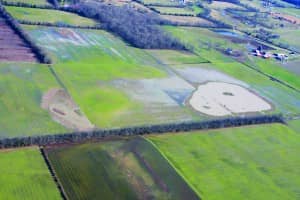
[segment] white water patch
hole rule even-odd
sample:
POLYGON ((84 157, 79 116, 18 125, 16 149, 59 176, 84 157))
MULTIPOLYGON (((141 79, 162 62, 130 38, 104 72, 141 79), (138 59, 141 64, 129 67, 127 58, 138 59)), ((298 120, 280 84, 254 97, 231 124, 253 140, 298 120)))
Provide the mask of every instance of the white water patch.
POLYGON ((183 77, 190 82, 197 83, 203 83, 211 81, 218 82, 223 82, 235 84, 244 86, 245 87, 250 87, 245 83, 228 75, 216 70, 211 69, 207 69, 198 67, 187 67, 182 69, 177 69, 177 70, 180 74, 183 77))
POLYGON ((199 86, 197 90, 193 94, 189 102, 192 107, 196 110, 200 112, 208 115, 217 116, 223 116, 232 114, 245 113, 266 111, 272 109, 271 105, 263 99, 246 89, 241 86, 227 83, 219 82, 209 82, 199 86))

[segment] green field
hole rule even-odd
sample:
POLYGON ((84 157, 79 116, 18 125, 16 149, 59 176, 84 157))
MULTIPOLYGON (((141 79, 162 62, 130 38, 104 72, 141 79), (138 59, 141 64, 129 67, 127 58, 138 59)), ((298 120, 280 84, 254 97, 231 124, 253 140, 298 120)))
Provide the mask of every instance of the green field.
POLYGON ((170 50, 148 50, 147 52, 149 53, 158 59, 164 64, 169 65, 173 65, 192 64, 207 63, 208 61, 201 57, 197 55, 193 54, 189 52, 180 51, 170 50))
MULTIPOLYGON (((104 31, 98 30, 83 30, 50 28, 44 27, 24 26, 30 35, 41 46, 47 50, 55 62, 54 69, 75 100, 92 123, 100 127, 116 127, 149 123, 159 123, 171 121, 186 120, 191 119, 193 115, 189 109, 178 105, 165 94, 164 88, 160 89, 159 81, 164 82, 173 81, 173 77, 169 78, 165 68, 156 61, 153 57, 143 50, 131 47, 118 38, 104 31), (148 103, 148 99, 153 99, 154 103, 148 103), (149 90, 155 94, 149 94, 145 89, 149 90), (166 107, 165 100, 171 105, 166 107), (154 96, 158 96, 158 100, 154 99, 154 96)), ((172 87, 172 83, 168 83, 168 87, 172 87)), ((178 76, 175 81, 179 80, 178 76)))
POLYGON ((300 120, 298 119, 296 120, 294 120, 288 121, 288 126, 295 131, 295 132, 300 134, 300 120))
POLYGON ((82 26, 91 26, 96 25, 96 22, 90 19, 82 17, 78 15, 66 12, 54 10, 46 9, 26 8, 22 7, 5 6, 6 9, 15 19, 20 20, 24 20, 34 22, 45 22, 59 24, 64 24, 82 26))
POLYGON ((200 131, 189 133, 159 135, 148 137, 177 170, 197 191, 203 199, 291 199, 300 199, 300 178, 296 175, 300 173, 300 161, 299 157, 300 149, 300 135, 294 132, 285 125, 277 124, 269 125, 251 126, 239 128, 233 128, 205 131, 200 131))
MULTIPOLYGON (((250 89, 251 88, 270 101, 275 105, 276 110, 286 114, 290 114, 292 113, 297 114, 300 112, 299 103, 300 96, 299 92, 293 90, 276 82, 272 81, 267 77, 259 73, 236 61, 229 57, 224 55, 217 51, 212 48, 211 45, 207 45, 199 36, 201 33, 201 29, 195 28, 173 27, 166 27, 164 28, 185 43, 193 48, 193 51, 197 54, 211 62, 212 66, 217 69, 225 73, 250 85, 250 89), (278 98, 279 95, 282 98, 278 98)), ((277 66, 271 66, 274 71, 270 72, 280 79, 281 78, 294 86, 294 85, 298 86, 299 79, 296 78, 297 76, 277 66), (296 82, 291 83, 292 80, 296 82)), ((261 66, 262 71, 265 67, 261 66)), ((268 73, 272 70, 268 69, 268 73)))
POLYGON ((61 199, 60 194, 37 147, 30 147, 32 148, 16 149, 15 150, 9 149, 0 151, 0 169, 1 173, 0 180, 0 199, 13 200, 30 200, 34 199, 45 200, 49 199, 53 200, 57 200, 61 199))
POLYGON ((199 7, 195 6, 191 7, 185 7, 181 8, 175 7, 165 7, 153 6, 151 7, 158 11, 162 14, 167 14, 182 15, 186 14, 188 15, 192 15, 197 16, 195 15, 199 14, 203 12, 203 9, 199 7))
POLYGON ((186 198, 191 199, 199 199, 196 195, 176 172, 150 143, 141 138, 136 138, 128 140, 123 139, 119 140, 106 141, 99 143, 89 143, 81 145, 60 147, 56 148, 49 148, 47 152, 67 195, 71 199, 99 199, 99 197, 106 199, 182 199, 186 198))
POLYGON ((36 5, 50 5, 50 3, 46 0, 4 0, 7 2, 20 3, 24 3, 36 5))
POLYGON ((57 133, 66 132, 66 129, 61 126, 57 123, 53 121, 47 111, 42 109, 40 105, 43 93, 52 88, 57 88, 61 87, 57 83, 47 67, 48 66, 37 64, 15 63, 6 64, 2 63, 0 65, 0 128, 1 126, 0 134, 0 138, 7 137, 25 136, 34 135, 43 135, 51 133, 57 133))

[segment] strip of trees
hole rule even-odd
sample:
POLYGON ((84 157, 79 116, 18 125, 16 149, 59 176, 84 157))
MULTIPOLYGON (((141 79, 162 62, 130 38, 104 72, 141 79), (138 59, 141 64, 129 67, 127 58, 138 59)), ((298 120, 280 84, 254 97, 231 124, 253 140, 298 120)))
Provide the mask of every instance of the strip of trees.
POLYGON ((154 13, 143 13, 138 11, 134 9, 129 6, 119 6, 109 5, 101 3, 90 2, 86 2, 73 5, 72 7, 62 8, 60 9, 65 11, 74 12, 82 16, 92 18, 100 22, 103 29, 107 30, 116 34, 122 38, 131 45, 135 47, 147 49, 169 49, 186 50, 186 48, 181 42, 165 32, 156 25, 164 24, 165 20, 160 19, 158 15, 154 13))
POLYGON ((0 140, 0 148, 10 148, 27 146, 34 145, 38 145, 42 146, 46 145, 82 142, 93 139, 100 139, 112 136, 130 136, 135 135, 156 134, 160 134, 174 132, 184 132, 197 130, 214 129, 230 127, 237 127, 241 126, 250 125, 272 123, 286 123, 281 115, 258 115, 260 116, 236 117, 218 119, 199 122, 190 122, 176 123, 166 124, 152 125, 131 127, 125 128, 111 129, 95 130, 88 132, 78 132, 62 134, 26 137, 10 138, 0 140))
POLYGON ((18 22, 5 10, 4 6, 0 3, 0 16, 5 19, 6 22, 14 31, 25 43, 32 51, 35 55, 39 62, 47 64, 51 64, 51 60, 43 50, 38 46, 35 43, 28 35, 27 33, 23 31, 18 22))
POLYGON ((84 26, 74 25, 70 25, 65 23, 59 22, 55 23, 43 22, 34 22, 26 20, 18 20, 18 21, 20 24, 31 25, 45 26, 49 27, 68 28, 87 29, 101 30, 103 28, 99 25, 93 26, 84 26))

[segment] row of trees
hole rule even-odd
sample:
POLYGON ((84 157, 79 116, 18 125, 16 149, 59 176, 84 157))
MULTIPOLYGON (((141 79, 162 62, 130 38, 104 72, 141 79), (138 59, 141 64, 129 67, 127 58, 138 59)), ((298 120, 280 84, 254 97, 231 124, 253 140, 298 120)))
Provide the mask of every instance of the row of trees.
POLYGON ((129 6, 119 6, 109 5, 101 3, 89 2, 84 3, 80 3, 68 8, 60 8, 66 11, 75 12, 80 15, 87 17, 92 18, 100 22, 102 28, 118 35, 131 45, 139 48, 152 49, 171 49, 186 50, 185 46, 176 39, 171 36, 156 26, 164 23, 164 20, 160 19, 158 15, 154 13, 143 13, 138 11, 134 9, 129 6))
POLYGON ((35 22, 24 20, 18 20, 18 21, 20 24, 33 25, 45 26, 52 27, 59 27, 70 28, 87 29, 94 29, 98 30, 103 28, 100 25, 96 26, 85 26, 75 25, 71 25, 61 22, 54 23, 44 22, 35 22))
POLYGON ((36 56, 36 57, 41 63, 50 64, 51 62, 51 60, 43 50, 35 44, 27 34, 28 33, 25 33, 19 25, 19 24, 5 9, 0 2, 0 16, 4 18, 7 23, 14 31, 28 46, 36 56))
POLYGON ((143 126, 123 128, 106 130, 96 130, 88 132, 79 132, 64 134, 52 135, 25 137, 2 139, 0 141, 0 148, 6 148, 19 147, 33 145, 39 145, 41 146, 55 144, 72 143, 81 142, 93 139, 99 139, 111 136, 128 136, 135 135, 156 134, 160 134, 172 132, 178 132, 198 130, 209 129, 213 129, 231 127, 236 127, 246 125, 262 124, 271 123, 285 123, 283 117, 280 115, 262 115, 258 116, 236 117, 218 119, 200 122, 188 122, 167 124, 143 126))

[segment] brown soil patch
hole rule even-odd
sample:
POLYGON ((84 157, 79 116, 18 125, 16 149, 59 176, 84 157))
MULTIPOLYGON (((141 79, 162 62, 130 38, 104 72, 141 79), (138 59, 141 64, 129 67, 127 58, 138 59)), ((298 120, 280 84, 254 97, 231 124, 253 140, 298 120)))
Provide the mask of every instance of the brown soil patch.
POLYGON ((93 124, 89 121, 85 115, 81 113, 80 109, 75 103, 70 96, 64 89, 60 89, 54 88, 55 89, 51 89, 43 95, 41 106, 43 109, 48 110, 53 119, 64 126, 71 129, 78 131, 87 131, 91 130, 95 128, 93 124))
POLYGON ((3 18, 0 17, 0 61, 18 61, 33 62, 37 62, 37 60, 33 52, 32 51, 25 43, 8 25, 3 18))

